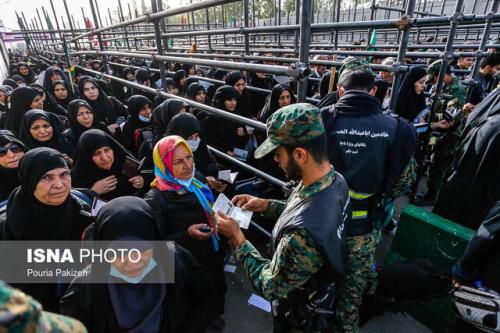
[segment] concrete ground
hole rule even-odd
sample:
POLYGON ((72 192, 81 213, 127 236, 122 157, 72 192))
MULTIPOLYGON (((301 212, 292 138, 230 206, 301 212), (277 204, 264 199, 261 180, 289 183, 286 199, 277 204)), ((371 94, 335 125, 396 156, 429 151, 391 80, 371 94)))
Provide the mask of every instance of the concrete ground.
MULTIPOLYGON (((226 297, 226 312, 223 317, 226 322, 226 326, 223 332, 240 333, 272 333, 272 315, 258 308, 248 304, 248 300, 253 292, 252 288, 241 266, 238 267, 235 273, 226 273, 228 285, 228 293, 226 297)), ((360 329, 360 333, 398 333, 402 332, 409 333, 428 333, 432 332, 409 315, 401 314, 388 313, 382 316, 376 317, 371 320, 360 329)), ((216 331, 210 330, 209 333, 213 333, 216 331)))

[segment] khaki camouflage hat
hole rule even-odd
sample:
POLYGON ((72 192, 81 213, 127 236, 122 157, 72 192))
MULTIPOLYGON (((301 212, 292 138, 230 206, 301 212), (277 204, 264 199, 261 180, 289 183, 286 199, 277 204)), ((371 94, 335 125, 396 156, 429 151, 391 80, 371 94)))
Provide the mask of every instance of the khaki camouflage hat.
POLYGON ((72 318, 56 314, 43 311, 41 305, 31 297, 16 289, 15 289, 0 281, 0 332, 42 333, 87 333, 85 327, 78 321, 72 318))
MULTIPOLYGON (((443 60, 437 60, 430 64, 428 68, 427 69, 427 73, 430 79, 431 78, 439 75, 439 73, 443 60)), ((449 72, 450 69, 449 66, 446 68, 446 72, 449 72)))
POLYGON ((321 135, 325 132, 321 115, 319 108, 309 103, 297 103, 282 108, 276 111, 267 121, 267 138, 256 150, 254 154, 255 158, 261 158, 271 152, 279 146, 283 144, 292 145, 297 145, 301 143, 306 142, 321 135))
POLYGON ((342 82, 346 74, 352 71, 362 69, 366 70, 373 74, 369 65, 366 61, 350 56, 344 60, 342 65, 339 70, 339 82, 342 82))

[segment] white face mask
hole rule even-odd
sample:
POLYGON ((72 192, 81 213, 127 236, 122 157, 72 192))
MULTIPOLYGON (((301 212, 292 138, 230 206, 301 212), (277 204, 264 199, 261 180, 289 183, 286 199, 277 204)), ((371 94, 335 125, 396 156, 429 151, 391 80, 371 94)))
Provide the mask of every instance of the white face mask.
POLYGON ((200 137, 195 140, 186 140, 186 141, 190 147, 193 152, 195 152, 198 148, 201 141, 200 137))
POLYGON ((109 274, 114 277, 121 279, 129 283, 133 284, 137 284, 141 282, 157 265, 157 263, 154 258, 151 258, 148 263, 147 267, 145 268, 141 274, 136 277, 131 277, 124 274, 120 272, 116 269, 114 265, 110 265, 110 272, 109 274))
POLYGON ((24 83, 19 83, 18 86, 20 87, 24 87, 27 85, 24 83))
POLYGON ((151 122, 150 121, 150 118, 140 115, 138 117, 140 121, 147 123, 151 122))

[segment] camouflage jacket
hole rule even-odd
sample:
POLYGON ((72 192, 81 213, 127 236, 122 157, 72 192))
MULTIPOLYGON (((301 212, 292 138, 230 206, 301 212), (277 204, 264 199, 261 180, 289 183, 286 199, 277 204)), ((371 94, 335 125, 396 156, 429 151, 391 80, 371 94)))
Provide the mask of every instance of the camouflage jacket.
POLYGON ((41 305, 34 299, 20 291, 15 289, 0 281, 0 333, 14 332, 25 333, 87 333, 85 327, 78 321, 69 317, 64 316, 43 311, 41 305))
MULTIPOLYGON (((248 240, 243 243, 235 250, 236 259, 242 262, 249 278, 255 290, 259 291, 262 296, 269 300, 282 298, 286 298, 292 291, 301 287, 317 272, 322 268, 324 261, 311 235, 305 229, 296 229, 290 232, 284 233, 276 247, 273 257, 269 259, 264 258, 260 254, 248 240)), ((323 190, 332 184, 335 178, 333 167, 330 172, 312 184, 306 187, 300 182, 287 201, 271 200, 264 216, 277 219, 287 205, 294 205, 323 190)))
MULTIPOLYGON (((460 83, 458 78, 453 77, 453 81, 449 84, 443 85, 442 93, 445 94, 452 95, 452 100, 440 100, 435 103, 438 103, 435 114, 434 119, 430 120, 433 122, 437 122, 443 119, 443 114, 445 110, 446 110, 452 113, 456 110, 461 110, 466 102, 467 96, 467 92, 464 86, 460 83)), ((459 136, 462 128, 462 123, 465 117, 461 111, 455 119, 454 124, 450 129, 446 130, 439 130, 439 132, 443 132, 445 134, 449 134, 459 136)), ((435 87, 431 88, 431 92, 433 91, 435 87)))

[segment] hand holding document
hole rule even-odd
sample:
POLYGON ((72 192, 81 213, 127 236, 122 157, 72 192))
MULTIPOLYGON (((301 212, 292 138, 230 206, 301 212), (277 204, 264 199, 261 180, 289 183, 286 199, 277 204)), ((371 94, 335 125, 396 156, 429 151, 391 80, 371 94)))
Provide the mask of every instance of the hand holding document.
POLYGON ((240 208, 231 203, 231 202, 225 195, 221 193, 218 197, 213 206, 212 209, 214 213, 221 212, 229 216, 235 220, 239 224, 241 229, 248 229, 253 213, 253 212, 246 210, 240 208))

